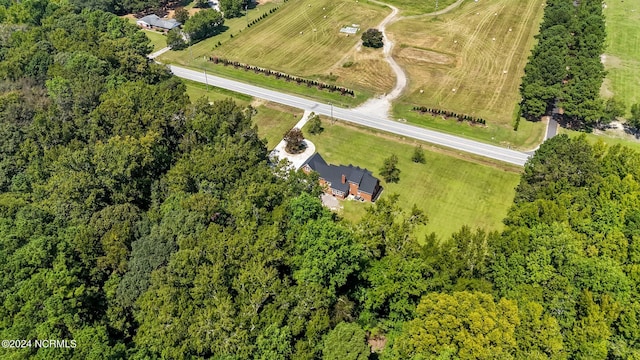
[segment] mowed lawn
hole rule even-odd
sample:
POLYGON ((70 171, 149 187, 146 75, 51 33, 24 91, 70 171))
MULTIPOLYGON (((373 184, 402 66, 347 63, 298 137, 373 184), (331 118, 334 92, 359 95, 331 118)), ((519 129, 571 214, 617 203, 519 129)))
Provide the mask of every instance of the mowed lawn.
POLYGON ((258 100, 255 100, 250 96, 211 86, 207 88, 205 84, 183 80, 186 86, 186 92, 192 102, 200 98, 204 97, 211 102, 232 98, 239 106, 245 107, 251 105, 255 108, 255 112, 252 116, 252 120, 258 127, 258 132, 261 138, 267 139, 267 149, 273 149, 281 140, 285 132, 293 127, 301 118, 303 114, 302 110, 275 103, 258 100))
MULTIPOLYGON (((417 164, 410 161, 416 144, 411 141, 406 141, 392 135, 375 133, 338 122, 332 126, 329 121, 323 121, 325 131, 319 135, 311 136, 303 129, 304 134, 315 144, 317 150, 328 162, 336 164, 352 164, 369 169, 377 176, 385 158, 395 153, 399 157, 400 181, 396 184, 388 184, 382 181, 384 189, 382 197, 395 193, 399 194, 400 205, 408 211, 415 204, 429 216, 429 223, 426 227, 419 229, 419 238, 422 242, 426 233, 435 232, 443 241, 464 225, 492 230, 502 229, 502 220, 506 215, 515 194, 515 187, 519 180, 519 169, 501 165, 489 166, 467 160, 463 155, 454 157, 450 154, 427 144, 421 144, 425 150, 426 164, 417 164)), ((356 220, 364 215, 367 204, 354 201, 343 201, 343 216, 350 220, 356 220)))
POLYGON ((559 127, 558 130, 558 134, 566 134, 570 137, 578 137, 584 135, 589 142, 593 144, 600 142, 607 144, 608 146, 621 145, 640 152, 640 140, 636 139, 633 135, 627 134, 623 134, 609 130, 603 134, 586 133, 559 127))
POLYGON ((301 119, 304 112, 301 110, 278 104, 268 102, 263 104, 256 104, 256 112, 252 118, 254 122, 258 127, 258 132, 261 138, 267 139, 267 149, 272 150, 280 142, 287 131, 294 127, 297 122, 301 119))
POLYGON ((607 6, 603 11, 606 17, 607 37, 606 43, 607 47, 604 62, 607 72, 607 76, 605 80, 606 95, 614 95, 624 101, 628 114, 631 104, 640 103, 640 0, 630 0, 620 1, 606 1, 607 6))
POLYGON ((142 30, 145 34, 150 40, 153 47, 153 52, 157 51, 167 46, 166 41, 166 37, 163 33, 151 30, 142 30))
POLYGON ((286 3, 277 11, 250 28, 243 30, 242 34, 223 44, 212 52, 217 56, 301 76, 310 76, 322 73, 341 59, 360 40, 360 34, 348 36, 339 32, 344 25, 358 24, 363 31, 378 24, 390 11, 388 8, 351 0, 297 0, 286 3))
POLYGON ((478 127, 471 132, 455 121, 438 125, 439 129, 456 134, 460 133, 483 141, 521 148, 526 148, 541 140, 543 123, 536 124, 513 131, 514 121, 517 115, 516 106, 520 100, 519 87, 527 60, 535 41, 534 36, 538 31, 543 12, 543 0, 494 0, 490 1, 466 1, 458 8, 444 15, 401 20, 389 27, 388 32, 395 41, 394 56, 409 75, 410 83, 408 90, 395 106, 394 115, 412 122, 418 120, 411 113, 412 106, 426 106, 484 118, 487 122, 487 128, 478 127), (495 127, 503 128, 498 132, 495 127))
POLYGON ((412 15, 417 15, 431 13, 437 10, 441 10, 454 3, 457 0, 391 0, 387 0, 382 2, 384 2, 395 6, 401 10, 401 15, 405 16, 412 15))

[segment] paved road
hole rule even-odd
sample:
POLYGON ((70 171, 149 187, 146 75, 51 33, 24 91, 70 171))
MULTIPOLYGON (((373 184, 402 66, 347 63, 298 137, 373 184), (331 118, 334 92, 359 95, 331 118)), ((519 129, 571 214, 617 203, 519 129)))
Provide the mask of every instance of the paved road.
POLYGON ((545 136, 545 140, 549 139, 553 137, 557 134, 558 123, 557 122, 552 115, 549 119, 545 136))
POLYGON ((432 143, 438 145, 502 161, 508 163, 523 166, 529 155, 521 152, 479 142, 410 125, 389 119, 383 114, 364 113, 353 109, 346 109, 283 93, 211 75, 206 75, 202 72, 195 71, 175 66, 168 66, 176 76, 190 80, 208 84, 255 97, 328 116, 356 124, 432 143))
POLYGON ((153 59, 163 54, 171 49, 170 47, 165 47, 153 53, 152 53, 147 56, 149 59, 153 59))

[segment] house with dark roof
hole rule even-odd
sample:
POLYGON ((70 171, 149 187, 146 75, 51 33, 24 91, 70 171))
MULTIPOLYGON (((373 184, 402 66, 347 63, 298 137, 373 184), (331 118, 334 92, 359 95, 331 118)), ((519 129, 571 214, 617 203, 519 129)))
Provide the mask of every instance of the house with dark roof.
POLYGON ((140 27, 148 29, 157 29, 162 30, 166 32, 181 25, 181 23, 174 19, 163 19, 154 14, 151 14, 137 20, 136 24, 140 27))
POLYGON ((381 189, 378 179, 374 177, 370 171, 350 164, 349 166, 327 164, 318 152, 316 153, 304 163, 301 168, 305 173, 309 173, 313 171, 317 172, 319 176, 321 186, 323 186, 326 192, 333 195, 338 198, 343 199, 350 195, 372 202, 376 199, 381 189))

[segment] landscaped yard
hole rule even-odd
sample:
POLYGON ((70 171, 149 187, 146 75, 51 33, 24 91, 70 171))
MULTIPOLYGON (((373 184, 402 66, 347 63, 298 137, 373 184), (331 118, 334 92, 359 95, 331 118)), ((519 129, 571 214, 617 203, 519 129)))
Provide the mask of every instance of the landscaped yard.
POLYGON ((640 0, 627 0, 623 1, 606 1, 606 7, 603 11, 607 20, 607 50, 603 59, 607 73, 603 90, 605 96, 613 94, 624 102, 627 107, 627 114, 631 105, 635 103, 640 103, 640 0))
POLYGON ((460 7, 445 15, 402 20, 390 26, 387 31, 395 41, 394 56, 407 73, 410 79, 408 90, 395 106, 394 113, 397 117, 448 132, 498 144, 521 148, 530 148, 541 138, 543 123, 521 125, 518 132, 513 131, 517 105, 520 100, 519 87, 524 68, 538 30, 543 11, 543 0, 496 0, 492 1, 466 1, 460 7), (473 128, 453 121, 445 122, 432 121, 425 117, 418 118, 410 109, 414 106, 425 106, 483 118, 487 121, 487 129, 473 128))
MULTIPOLYGON (((415 142, 406 141, 392 135, 375 133, 338 122, 332 126, 326 119, 323 123, 325 130, 321 135, 312 136, 305 134, 315 145, 317 150, 327 162, 338 164, 352 164, 370 169, 376 177, 384 159, 395 153, 399 157, 400 181, 396 184, 388 184, 382 181, 384 191, 381 196, 398 193, 400 204, 404 209, 410 209, 415 204, 429 216, 429 224, 419 230, 420 240, 424 240, 424 235, 433 231, 442 239, 447 239, 450 234, 465 225, 493 230, 501 229, 501 222, 511 204, 519 178, 518 168, 513 168, 500 164, 490 166, 469 160, 466 154, 452 153, 424 144, 426 164, 416 164, 410 160, 415 147, 415 142)), ((343 217, 352 220, 357 220, 365 213, 365 209, 369 204, 352 201, 344 201, 343 217)))
POLYGON ((302 118, 303 111, 286 106, 268 102, 263 104, 256 104, 256 113, 252 118, 254 122, 258 127, 258 131, 261 138, 267 138, 267 149, 272 150, 280 142, 287 131, 294 127, 297 122, 302 118))
POLYGON ((145 34, 151 41, 151 43, 153 46, 153 52, 157 51, 167 46, 166 41, 166 36, 162 33, 157 31, 149 30, 142 30, 145 34))

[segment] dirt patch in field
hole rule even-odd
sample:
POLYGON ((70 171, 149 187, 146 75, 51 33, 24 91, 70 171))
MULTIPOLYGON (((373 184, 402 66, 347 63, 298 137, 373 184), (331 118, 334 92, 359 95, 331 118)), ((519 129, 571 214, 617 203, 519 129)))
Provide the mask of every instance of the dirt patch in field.
POLYGON ((614 96, 614 94, 612 90, 611 89, 611 85, 612 87, 611 81, 609 78, 605 78, 603 82, 602 83, 600 90, 600 95, 605 98, 610 98, 614 96))
POLYGON ((612 68, 617 68, 621 67, 623 63, 621 59, 615 56, 607 54, 603 54, 599 57, 601 58, 601 62, 607 67, 612 68))
POLYGON ((593 132, 594 135, 604 136, 612 138, 621 139, 632 142, 640 142, 640 138, 630 131, 622 122, 618 121, 613 121, 608 125, 606 129, 594 129, 593 132))
POLYGON ((455 61, 455 57, 445 54, 433 51, 419 49, 411 47, 407 47, 400 50, 398 56, 402 58, 409 63, 428 63, 444 65, 452 65, 455 61))

